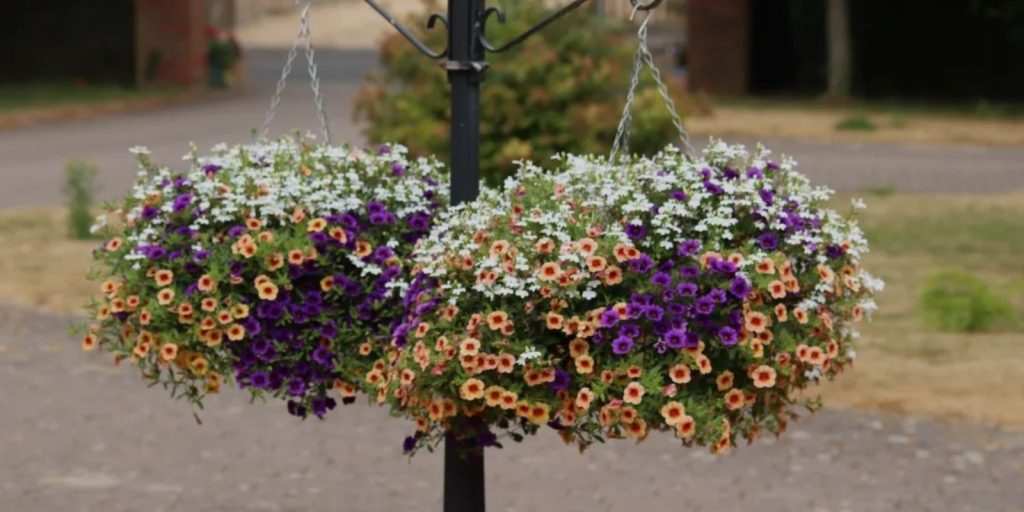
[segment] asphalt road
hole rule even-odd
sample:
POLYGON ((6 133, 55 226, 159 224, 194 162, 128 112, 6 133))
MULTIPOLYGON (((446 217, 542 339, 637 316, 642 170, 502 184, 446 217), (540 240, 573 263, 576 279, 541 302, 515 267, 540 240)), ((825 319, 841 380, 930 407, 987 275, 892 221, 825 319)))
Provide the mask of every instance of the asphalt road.
MULTIPOLYGON (((409 461, 399 447, 410 426, 362 403, 339 408, 324 421, 300 421, 288 416, 280 403, 249 405, 243 393, 230 389, 209 402, 203 425, 197 425, 186 405, 170 401, 162 389, 147 389, 132 367, 114 368, 107 353, 83 354, 63 330, 69 319, 0 308, 0 510, 7 512, 226 512, 230 511, 405 512, 441 510, 442 456, 424 453, 409 461)), ((655 435, 639 445, 624 441, 594 447, 581 455, 548 431, 523 443, 487 452, 488 507, 492 512, 575 511, 602 512, 627 511, 887 512, 891 511, 1020 512, 1024 497, 1024 434, 900 417, 829 410, 796 423, 782 440, 766 439, 718 458, 702 450, 681 448, 667 436, 655 435)))
MULTIPOLYGON (((0 207, 60 204, 63 169, 68 159, 83 159, 99 166, 104 197, 117 197, 134 180, 134 164, 127 148, 137 145, 149 146, 158 162, 175 166, 192 141, 202 150, 220 142, 239 143, 251 138, 252 129, 260 126, 285 56, 283 51, 263 50, 249 52, 246 88, 238 94, 216 95, 205 101, 159 109, 133 112, 88 120, 46 124, 24 129, 0 131, 0 207)), ((798 156, 801 170, 820 182, 841 190, 863 190, 880 187, 914 192, 991 192, 1024 189, 1024 147, 917 146, 913 145, 806 142, 764 139, 764 143, 778 152, 798 156)), ((365 73, 376 65, 373 53, 366 50, 319 50, 318 56, 335 142, 364 143, 359 128, 351 120, 352 103, 365 73)), ((304 65, 300 63, 293 73, 274 122, 272 133, 289 133, 297 129, 317 131, 312 95, 306 81, 304 65)), ((708 134, 694 134, 695 141, 706 141, 708 134)))

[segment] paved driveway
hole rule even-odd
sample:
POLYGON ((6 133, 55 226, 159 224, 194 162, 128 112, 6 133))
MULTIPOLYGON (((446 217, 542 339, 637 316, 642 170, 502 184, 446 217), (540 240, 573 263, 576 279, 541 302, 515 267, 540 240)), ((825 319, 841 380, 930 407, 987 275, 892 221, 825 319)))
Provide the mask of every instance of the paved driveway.
MULTIPOLYGON (((440 511, 441 454, 421 454, 410 462, 401 454, 400 443, 409 426, 378 409, 360 404, 340 408, 324 421, 299 421, 288 416, 279 402, 249 406, 242 393, 232 390, 212 401, 198 426, 185 405, 169 401, 162 389, 147 389, 131 367, 114 369, 107 354, 82 354, 62 330, 68 319, 0 308, 0 510, 7 512, 263 511, 384 512, 440 511)), ((827 410, 798 423, 782 441, 766 440, 722 458, 678 447, 668 436, 654 436, 638 446, 619 441, 578 454, 549 431, 520 445, 488 452, 487 485, 490 511, 759 511, 935 511, 1020 512, 1024 497, 1024 434, 912 419, 827 410)))
MULTIPOLYGON (((61 200, 60 190, 64 164, 76 157, 99 165, 104 197, 115 197, 127 188, 134 178, 134 165, 127 148, 136 145, 150 146, 159 162, 175 166, 193 141, 203 150, 219 142, 240 142, 249 139, 251 130, 261 125, 285 52, 278 50, 257 50, 249 53, 247 88, 239 94, 215 97, 199 103, 116 115, 97 119, 42 125, 26 129, 0 131, 0 207, 58 204, 61 200)), ((1024 148, 941 147, 764 140, 767 145, 779 152, 798 156, 802 170, 816 180, 842 190, 861 190, 876 187, 925 192, 989 192, 1024 189, 1024 148)), ((364 142, 358 127, 351 122, 351 105, 364 74, 376 64, 372 51, 333 49, 318 51, 335 141, 364 142)), ((298 129, 316 131, 313 103, 302 66, 297 66, 275 120, 273 133, 285 133, 298 129)), ((706 134, 695 134, 695 140, 706 140, 706 134)))

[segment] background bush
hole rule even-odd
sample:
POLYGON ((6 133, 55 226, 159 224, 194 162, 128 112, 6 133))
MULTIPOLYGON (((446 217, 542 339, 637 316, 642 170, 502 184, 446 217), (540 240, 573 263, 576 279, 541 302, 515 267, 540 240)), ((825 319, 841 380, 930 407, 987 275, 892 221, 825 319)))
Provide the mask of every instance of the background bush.
MULTIPOLYGON (((633 55, 636 47, 636 28, 624 20, 598 16, 588 9, 577 10, 540 32, 518 48, 503 54, 490 54, 481 101, 481 174, 490 184, 497 184, 509 171, 514 160, 526 158, 541 162, 557 152, 602 153, 610 150, 625 101, 633 55)), ((384 70, 371 75, 357 102, 355 117, 368 120, 367 135, 373 140, 394 140, 409 146, 413 151, 446 157, 449 151, 450 89, 445 71, 396 34, 385 40, 379 49, 384 70)), ((647 71, 634 105, 635 111, 630 150, 650 154, 679 139, 647 71)), ((532 2, 507 2, 507 24, 502 25, 493 16, 487 30, 489 40, 496 45, 512 39, 551 11, 532 2)), ((678 107, 685 112, 688 107, 680 81, 670 78, 667 68, 665 74, 678 107)), ((443 48, 445 35, 442 27, 419 34, 434 48, 443 48)), ((409 26, 421 26, 426 14, 409 21, 409 26)))
POLYGON ((71 161, 66 165, 64 191, 67 207, 67 214, 68 236, 74 239, 87 239, 92 238, 91 227, 94 221, 93 209, 96 192, 96 179, 97 171, 94 166, 80 161, 71 161))
POLYGON ((985 281, 975 275, 960 271, 946 271, 935 274, 929 278, 920 299, 920 307, 927 321, 934 327, 944 331, 961 332, 979 332, 991 330, 1001 325, 1011 324, 1014 320, 1014 313, 1009 300, 993 291, 985 281))

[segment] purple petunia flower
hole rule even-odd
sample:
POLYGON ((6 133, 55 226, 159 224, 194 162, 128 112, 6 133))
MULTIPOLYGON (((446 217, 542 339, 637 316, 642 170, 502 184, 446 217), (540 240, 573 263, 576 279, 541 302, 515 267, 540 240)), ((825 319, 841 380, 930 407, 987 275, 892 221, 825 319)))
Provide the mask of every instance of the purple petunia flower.
POLYGON ((709 296, 705 295, 697 299, 694 304, 694 308, 698 313, 706 315, 711 314, 714 310, 714 301, 709 296))
POLYGON ((845 251, 842 247, 833 244, 828 246, 825 252, 826 256, 830 259, 838 259, 845 255, 845 251))
POLYGON ((680 282, 676 287, 676 293, 681 296, 686 297, 692 297, 697 294, 698 288, 696 284, 689 282, 680 282))
POLYGON ((650 271, 653 266, 653 260, 648 255, 644 254, 629 262, 630 270, 636 273, 645 274, 650 271))
POLYGON ((427 214, 420 211, 409 216, 407 220, 408 225, 413 229, 417 231, 425 231, 429 228, 430 220, 430 216, 427 214))
POLYGON ((649 305, 645 310, 645 315, 647 319, 653 322, 659 322, 663 319, 664 311, 661 307, 655 305, 649 305))
POLYGON ((728 326, 720 328, 717 333, 719 338, 725 346, 731 346, 735 345, 738 341, 738 335, 737 331, 733 328, 728 326))
POLYGON ((734 180, 739 179, 740 175, 739 171, 733 168, 729 167, 725 167, 723 170, 724 177, 728 180, 734 180))
POLYGON ((625 232, 628 237, 635 240, 639 239, 644 237, 646 233, 646 228, 641 224, 633 223, 629 223, 625 228, 625 232))
POLYGON ((405 166, 398 162, 392 164, 391 168, 393 176, 400 177, 405 176, 405 166))
POLYGON ((774 202, 774 194, 770 190, 764 189, 760 189, 758 193, 763 202, 768 206, 772 206, 774 202))
POLYGON ((203 166, 204 172, 209 176, 210 176, 218 172, 222 167, 217 164, 210 163, 203 166))
POLYGON ((709 181, 704 181, 703 185, 706 191, 707 191, 713 195, 721 195, 725 193, 724 189, 720 186, 716 184, 709 181))
POLYGON ((756 167, 752 166, 747 169, 746 173, 746 177, 752 179, 763 179, 764 175, 762 171, 756 167))
POLYGON ((629 323, 625 323, 620 326, 619 333, 620 335, 630 337, 636 337, 640 335, 640 330, 638 324, 629 323))
POLYGON ((707 295, 715 304, 721 304, 726 302, 727 298, 725 291, 719 289, 715 289, 710 291, 707 295))
POLYGON ((373 200, 368 202, 366 206, 367 212, 371 214, 378 213, 382 213, 386 211, 386 207, 382 202, 373 200))
POLYGON ((659 271, 654 274, 651 279, 651 282, 657 286, 662 287, 666 287, 670 286, 672 282, 672 278, 670 274, 666 272, 659 271))
POLYGON ((146 205, 141 211, 141 218, 144 220, 151 220, 159 215, 159 210, 157 207, 150 205, 146 205))
POLYGON ((666 344, 669 348, 678 349, 683 348, 686 343, 686 332, 681 329, 672 329, 665 333, 663 338, 666 344))
POLYGON ((701 271, 699 267, 695 265, 686 265, 679 268, 679 272, 682 277, 687 278, 694 278, 700 276, 701 271))
POLYGON ((700 343, 699 335, 695 332, 687 332, 685 336, 685 340, 684 344, 685 348, 691 349, 695 349, 699 347, 700 343))
POLYGON ((313 360, 319 364, 323 365, 327 365, 333 361, 333 355, 327 347, 320 346, 314 350, 312 356, 313 360))
POLYGON ((757 242, 761 249, 766 251, 770 251, 776 249, 778 245, 778 237, 773 233, 769 232, 765 232, 757 237, 757 242))
POLYGON ((688 257, 692 256, 700 250, 701 246, 700 242, 694 239, 688 239, 679 244, 676 250, 677 256, 688 257))
POLYGON ((237 225, 228 229, 227 233, 226 233, 229 238, 236 238, 242 235, 246 230, 245 226, 237 225))
POLYGON ((305 394, 306 389, 307 385, 306 382, 299 378, 294 378, 289 381, 288 386, 288 391, 290 395, 297 396, 301 396, 305 394))
POLYGON ((689 198, 686 193, 678 190, 674 190, 669 193, 669 199, 679 201, 684 201, 689 198))
POLYGON ((330 397, 318 397, 311 401, 312 410, 315 415, 321 418, 336 406, 336 401, 330 397))
POLYGON ((608 308, 600 315, 601 325, 603 327, 611 327, 617 324, 620 320, 620 316, 617 311, 613 308, 608 308))
POLYGON ((402 446, 403 452, 407 454, 412 452, 415 448, 417 444, 417 440, 414 436, 409 436, 404 439, 402 446))
POLYGON ((569 373, 559 368, 555 370, 555 375, 554 380, 550 383, 550 387, 555 391, 560 391, 568 389, 569 385, 571 381, 571 377, 569 373))
POLYGON ((380 145, 377 149, 378 154, 381 155, 390 154, 391 152, 391 148, 387 145, 380 145))
POLYGON ((251 387, 258 389, 266 389, 270 383, 270 377, 266 372, 258 371, 254 372, 250 375, 250 383, 251 387))
POLYGON ((724 274, 734 274, 737 270, 737 266, 729 260, 716 258, 712 258, 709 265, 712 270, 724 274))
POLYGON ((619 336, 612 341, 612 347, 613 353, 620 356, 628 354, 632 349, 634 345, 634 340, 626 336, 619 336))
POLYGON ((172 207, 174 213, 180 212, 188 208, 191 204, 193 197, 191 194, 181 194, 174 199, 172 207))
POLYGON ((750 283, 742 277, 736 277, 731 283, 729 291, 732 295, 740 299, 745 298, 751 289, 750 283))

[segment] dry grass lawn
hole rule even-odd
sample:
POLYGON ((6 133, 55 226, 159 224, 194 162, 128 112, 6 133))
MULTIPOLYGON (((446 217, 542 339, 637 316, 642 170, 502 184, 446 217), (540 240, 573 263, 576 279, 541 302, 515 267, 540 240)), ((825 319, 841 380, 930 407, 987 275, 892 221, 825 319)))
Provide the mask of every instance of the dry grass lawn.
MULTIPOLYGON (((878 297, 880 312, 864 326, 855 369, 821 389, 829 406, 879 410, 1024 428, 1024 332, 1012 328, 985 334, 940 333, 926 327, 916 307, 923 282, 934 272, 949 268, 970 270, 990 280, 994 287, 1015 297, 1018 314, 1024 307, 1024 194, 976 196, 901 195, 867 197, 869 208, 862 221, 875 248, 866 264, 888 282, 885 292, 878 297)), ((66 240, 62 209, 38 209, 0 212, 0 301, 71 313, 87 301, 95 285, 83 278, 90 266, 90 252, 97 242, 66 240)))
POLYGON ((710 115, 686 118, 687 128, 696 133, 713 134, 717 137, 741 136, 834 141, 853 141, 943 144, 1024 145, 1024 120, 987 119, 926 113, 897 114, 880 112, 864 112, 850 108, 807 108, 780 106, 716 105, 710 115), (836 130, 836 124, 852 116, 863 116, 877 128, 871 131, 856 131, 836 130))

